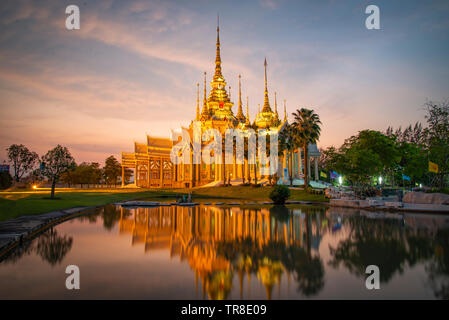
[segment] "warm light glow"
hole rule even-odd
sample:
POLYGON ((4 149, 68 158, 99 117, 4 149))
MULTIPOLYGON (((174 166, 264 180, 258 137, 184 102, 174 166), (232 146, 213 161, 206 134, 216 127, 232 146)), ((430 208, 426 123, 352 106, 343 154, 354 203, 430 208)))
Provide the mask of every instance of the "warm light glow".
POLYGON ((382 178, 383 177, 379 176, 379 184, 382 184, 382 178))
POLYGON ((37 189, 37 185, 33 185, 32 187, 33 189, 37 189))
POLYGON ((338 180, 340 185, 342 185, 343 178, 341 177, 343 176, 339 176, 338 180))

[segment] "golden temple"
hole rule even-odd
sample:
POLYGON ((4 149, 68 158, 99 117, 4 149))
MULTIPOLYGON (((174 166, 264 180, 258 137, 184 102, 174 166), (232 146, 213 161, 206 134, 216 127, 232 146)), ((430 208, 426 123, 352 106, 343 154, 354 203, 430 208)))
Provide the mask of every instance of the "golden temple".
MULTIPOLYGON (((236 163, 235 154, 233 164, 204 163, 198 164, 186 163, 173 164, 170 159, 170 153, 176 142, 168 138, 156 138, 148 135, 146 144, 135 142, 133 153, 122 152, 122 186, 124 186, 124 172, 126 167, 134 169, 134 182, 137 187, 193 187, 223 181, 239 180, 243 182, 259 181, 269 177, 261 175, 259 163, 251 166, 245 158, 243 163, 236 163)), ((217 30, 215 68, 214 75, 210 83, 210 92, 207 96, 207 85, 206 72, 204 72, 204 88, 202 108, 200 108, 199 85, 197 83, 197 95, 196 116, 188 128, 182 128, 188 131, 192 140, 194 122, 201 122, 201 134, 209 129, 217 129, 224 139, 226 129, 239 129, 243 131, 263 129, 276 133, 280 131, 287 122, 287 113, 284 99, 284 118, 281 122, 277 108, 277 96, 275 91, 275 111, 270 108, 267 74, 267 60, 264 61, 265 76, 264 101, 262 109, 256 114, 253 124, 249 118, 249 109, 247 96, 246 117, 243 112, 241 84, 241 78, 239 74, 238 109, 235 116, 232 109, 234 104, 226 89, 227 84, 222 73, 222 63, 220 49, 220 29, 218 23, 217 30)), ((294 178, 301 178, 303 161, 300 148, 293 153, 290 165, 285 154, 278 163, 276 174, 277 178, 285 176, 285 170, 292 171, 294 178)), ((317 172, 317 163, 315 154, 315 163, 317 172)), ((201 148, 206 144, 202 143, 201 148)), ((313 156, 313 152, 309 153, 313 156)))

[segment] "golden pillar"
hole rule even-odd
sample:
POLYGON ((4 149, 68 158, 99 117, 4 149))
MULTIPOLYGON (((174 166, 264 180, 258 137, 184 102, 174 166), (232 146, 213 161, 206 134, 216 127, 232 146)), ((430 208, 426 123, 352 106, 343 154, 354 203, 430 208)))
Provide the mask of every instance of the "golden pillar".
POLYGON ((160 157, 160 188, 164 187, 163 186, 163 159, 164 158, 160 157))
POLYGON ((237 178, 237 174, 236 161, 236 156, 234 152, 233 155, 233 171, 232 178, 235 179, 237 178))
POLYGON ((148 157, 147 166, 147 186, 149 189, 150 185, 150 160, 148 157))

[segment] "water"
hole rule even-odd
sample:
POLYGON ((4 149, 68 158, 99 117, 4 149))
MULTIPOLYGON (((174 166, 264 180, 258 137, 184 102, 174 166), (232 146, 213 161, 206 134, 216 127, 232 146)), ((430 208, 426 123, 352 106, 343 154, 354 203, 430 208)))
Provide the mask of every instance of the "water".
POLYGON ((48 230, 10 255, 0 263, 0 299, 219 299, 449 299, 449 216, 408 214, 400 215, 318 207, 267 207, 251 208, 202 206, 196 207, 168 207, 127 209, 111 205, 95 210, 90 214, 69 221, 48 230), (367 290, 365 286, 365 268, 372 263, 380 267, 380 290, 367 290), (67 290, 65 268, 73 264, 80 268, 80 290, 67 290))

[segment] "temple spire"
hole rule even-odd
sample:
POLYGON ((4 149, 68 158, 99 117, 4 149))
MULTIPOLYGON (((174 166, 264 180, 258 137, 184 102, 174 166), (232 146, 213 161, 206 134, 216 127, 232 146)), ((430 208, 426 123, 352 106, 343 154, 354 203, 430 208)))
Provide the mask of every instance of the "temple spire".
POLYGON ((203 120, 207 119, 209 111, 208 113, 208 109, 207 102, 206 83, 206 72, 204 72, 204 91, 203 104, 203 108, 201 116, 201 120, 203 120))
POLYGON ((197 122, 200 118, 200 114, 199 101, 199 83, 197 83, 197 101, 196 116, 196 120, 197 122))
POLYGON ((262 112, 272 112, 271 108, 270 108, 268 95, 267 82, 267 64, 266 57, 264 61, 265 73, 265 87, 264 98, 264 102, 262 112))
POLYGON ((217 13, 217 32, 216 51, 215 72, 214 79, 220 77, 218 78, 223 78, 221 72, 221 63, 220 48, 219 29, 219 17, 217 13))
POLYGON ((284 122, 287 122, 287 118, 286 105, 286 101, 284 98, 284 122))
POLYGON ((241 76, 239 73, 239 110, 241 110, 242 103, 241 98, 241 76))
POLYGON ((229 99, 231 99, 231 86, 227 87, 229 88, 229 99))
POLYGON ((244 123, 246 119, 243 113, 242 107, 241 90, 241 75, 239 75, 239 94, 238 107, 238 111, 236 117, 240 122, 244 123))

